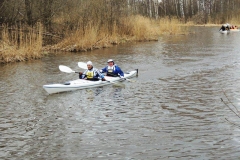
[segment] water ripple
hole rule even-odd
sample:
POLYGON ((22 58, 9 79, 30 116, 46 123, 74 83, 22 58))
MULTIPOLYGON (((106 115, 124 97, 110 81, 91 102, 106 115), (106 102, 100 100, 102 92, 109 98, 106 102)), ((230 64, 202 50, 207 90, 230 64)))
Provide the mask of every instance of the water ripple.
POLYGON ((233 34, 223 35, 216 32, 217 28, 197 27, 194 31, 195 35, 161 37, 158 42, 148 42, 115 46, 113 48, 93 51, 89 53, 59 53, 59 56, 48 56, 39 61, 18 63, 0 66, 0 96, 0 159, 236 159, 240 157, 239 151, 240 141, 240 120, 226 105, 238 112, 240 103, 239 92, 240 87, 239 82, 239 47, 237 43, 240 37, 233 34), (124 82, 120 85, 111 85, 102 87, 49 95, 43 90, 42 85, 49 83, 58 83, 77 78, 76 74, 61 73, 58 69, 58 64, 66 65, 77 71, 80 70, 77 65, 77 61, 84 61, 93 60, 95 67, 101 68, 109 57, 114 58, 116 63, 120 65, 123 70, 139 69, 139 76, 133 78, 135 82, 124 82), (233 43, 229 43, 230 38, 234 38, 233 43), (226 104, 221 101, 221 97, 226 104))

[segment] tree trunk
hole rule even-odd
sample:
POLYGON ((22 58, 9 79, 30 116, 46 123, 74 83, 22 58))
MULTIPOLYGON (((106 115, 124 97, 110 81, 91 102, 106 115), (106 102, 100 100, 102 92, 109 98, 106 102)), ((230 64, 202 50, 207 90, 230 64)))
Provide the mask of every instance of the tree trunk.
POLYGON ((194 9, 193 0, 191 0, 190 4, 191 2, 191 15, 194 15, 194 9))
POLYGON ((51 28, 52 18, 53 14, 52 16, 53 12, 52 14, 52 8, 53 0, 44 0, 43 3, 43 10, 44 8, 43 13, 43 23, 46 28, 49 29, 51 28))
POLYGON ((221 8, 221 12, 222 14, 224 10, 223 9, 223 0, 220 0, 221 8))
POLYGON ((32 4, 31 6, 31 0, 25 0, 25 7, 27 19, 27 24, 31 26, 33 25, 32 12, 32 6, 31 8, 32 4))
POLYGON ((180 5, 180 10, 181 18, 185 18, 184 7, 183 0, 181 0, 179 1, 180 5))
POLYGON ((178 0, 175 0, 175 6, 176 16, 179 17, 179 13, 178 10, 179 12, 178 5, 178 0))
POLYGON ((152 0, 147 0, 148 4, 147 2, 148 6, 149 10, 148 8, 148 14, 151 19, 152 17, 152 0))
POLYGON ((159 1, 155 0, 153 4, 154 5, 154 9, 155 19, 158 19, 158 2, 159 1))
MULTIPOLYGON (((3 7, 3 5, 5 0, 0 0, 0 15, 3 7)), ((4 17, 2 16, 0 16, 0 24, 4 23, 4 17)))

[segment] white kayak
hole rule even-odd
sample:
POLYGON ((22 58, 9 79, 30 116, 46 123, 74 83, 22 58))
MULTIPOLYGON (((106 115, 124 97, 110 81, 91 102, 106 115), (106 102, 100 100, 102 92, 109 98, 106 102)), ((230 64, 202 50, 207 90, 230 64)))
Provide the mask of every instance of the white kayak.
POLYGON ((231 31, 227 30, 219 30, 220 33, 225 34, 229 33, 231 31))
POLYGON ((225 34, 232 32, 239 32, 240 30, 238 29, 229 29, 231 30, 226 30, 222 31, 224 30, 219 30, 220 33, 225 34))
POLYGON ((240 30, 238 29, 230 29, 230 32, 239 32, 240 30))
POLYGON ((120 78, 121 77, 115 77, 105 76, 106 81, 100 81, 102 80, 96 81, 91 81, 82 79, 72 80, 74 81, 69 81, 63 84, 53 84, 43 85, 43 88, 50 94, 62 92, 71 91, 88 88, 103 86, 115 83, 116 82, 127 80, 132 77, 137 75, 138 71, 138 69, 132 71, 125 73, 124 72, 124 77, 120 78))

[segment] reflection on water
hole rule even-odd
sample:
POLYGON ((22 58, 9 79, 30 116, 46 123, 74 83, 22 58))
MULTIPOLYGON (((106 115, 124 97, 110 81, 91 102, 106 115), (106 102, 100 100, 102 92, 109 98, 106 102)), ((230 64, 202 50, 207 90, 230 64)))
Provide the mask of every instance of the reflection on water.
POLYGON ((127 44, 85 53, 61 53, 45 57, 41 60, 9 64, 0 66, 0 113, 0 159, 235 159, 239 158, 240 135, 239 131, 240 119, 225 105, 221 102, 220 97, 230 105, 229 100, 238 108, 240 103, 239 92, 240 69, 239 44, 239 33, 233 33, 226 35, 218 33, 218 27, 196 27, 192 28, 194 34, 161 37, 158 42, 151 42, 127 44), (77 62, 91 60, 96 68, 103 68, 110 57, 125 71, 129 71, 138 68, 139 76, 134 78, 133 82, 128 81, 121 83, 102 87, 49 95, 43 90, 42 85, 50 83, 60 83, 70 80, 77 79, 78 75, 73 73, 64 73, 59 71, 58 65, 66 65, 76 71, 83 71, 77 66, 77 62), (229 121, 239 125, 234 127, 229 121), (223 90, 227 96, 223 95, 223 90))

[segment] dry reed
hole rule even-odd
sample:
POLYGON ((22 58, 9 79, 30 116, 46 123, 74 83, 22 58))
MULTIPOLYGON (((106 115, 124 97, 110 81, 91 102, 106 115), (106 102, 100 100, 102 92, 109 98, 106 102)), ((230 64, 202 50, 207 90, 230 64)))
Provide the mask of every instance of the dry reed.
MULTIPOLYGON (((2 36, 0 48, 0 63, 5 63, 19 61, 23 61, 40 58, 43 56, 42 50, 46 49, 51 50, 74 51, 76 52, 81 51, 86 51, 101 48, 108 47, 115 44, 123 43, 127 41, 145 41, 158 40, 158 37, 162 34, 178 34, 183 32, 180 26, 180 22, 176 19, 172 19, 164 18, 158 20, 154 20, 141 16, 131 16, 129 17, 123 18, 117 24, 116 22, 112 24, 114 26, 102 25, 91 25, 95 23, 89 21, 89 25, 83 29, 79 27, 74 29, 75 30, 70 29, 66 30, 65 34, 65 38, 60 42, 58 44, 46 47, 43 48, 43 38, 42 36, 43 28, 40 23, 36 27, 30 28, 25 26, 21 26, 17 29, 11 29, 4 25, 2 32, 2 36), (111 28, 111 31, 108 29, 111 28)), ((58 16, 58 21, 63 22, 64 20, 60 20, 58 16)))
POLYGON ((61 42, 56 45, 50 47, 54 50, 71 51, 84 51, 111 46, 113 44, 123 43, 127 41, 147 41, 158 40, 158 37, 162 34, 182 34, 183 32, 180 23, 177 19, 173 19, 169 20, 168 18, 164 18, 159 20, 152 20, 148 18, 141 16, 129 16, 131 17, 122 18, 118 24, 114 23, 112 27, 113 29, 111 33, 108 29, 108 26, 103 26, 100 28, 93 26, 89 25, 89 27, 85 29, 85 32, 79 29, 73 32, 69 32, 68 36, 61 42))
POLYGON ((43 40, 42 35, 42 28, 41 24, 37 24, 36 28, 29 28, 21 26, 13 28, 9 28, 8 26, 3 26, 1 38, 0 49, 0 63, 6 63, 20 61, 24 61, 34 59, 41 58, 42 54, 41 53, 43 40))
POLYGON ((182 26, 183 23, 179 22, 181 21, 176 18, 168 19, 170 18, 163 18, 161 19, 160 19, 159 23, 160 29, 160 33, 163 34, 167 34, 165 33, 173 35, 180 34, 186 34, 186 31, 182 26))

